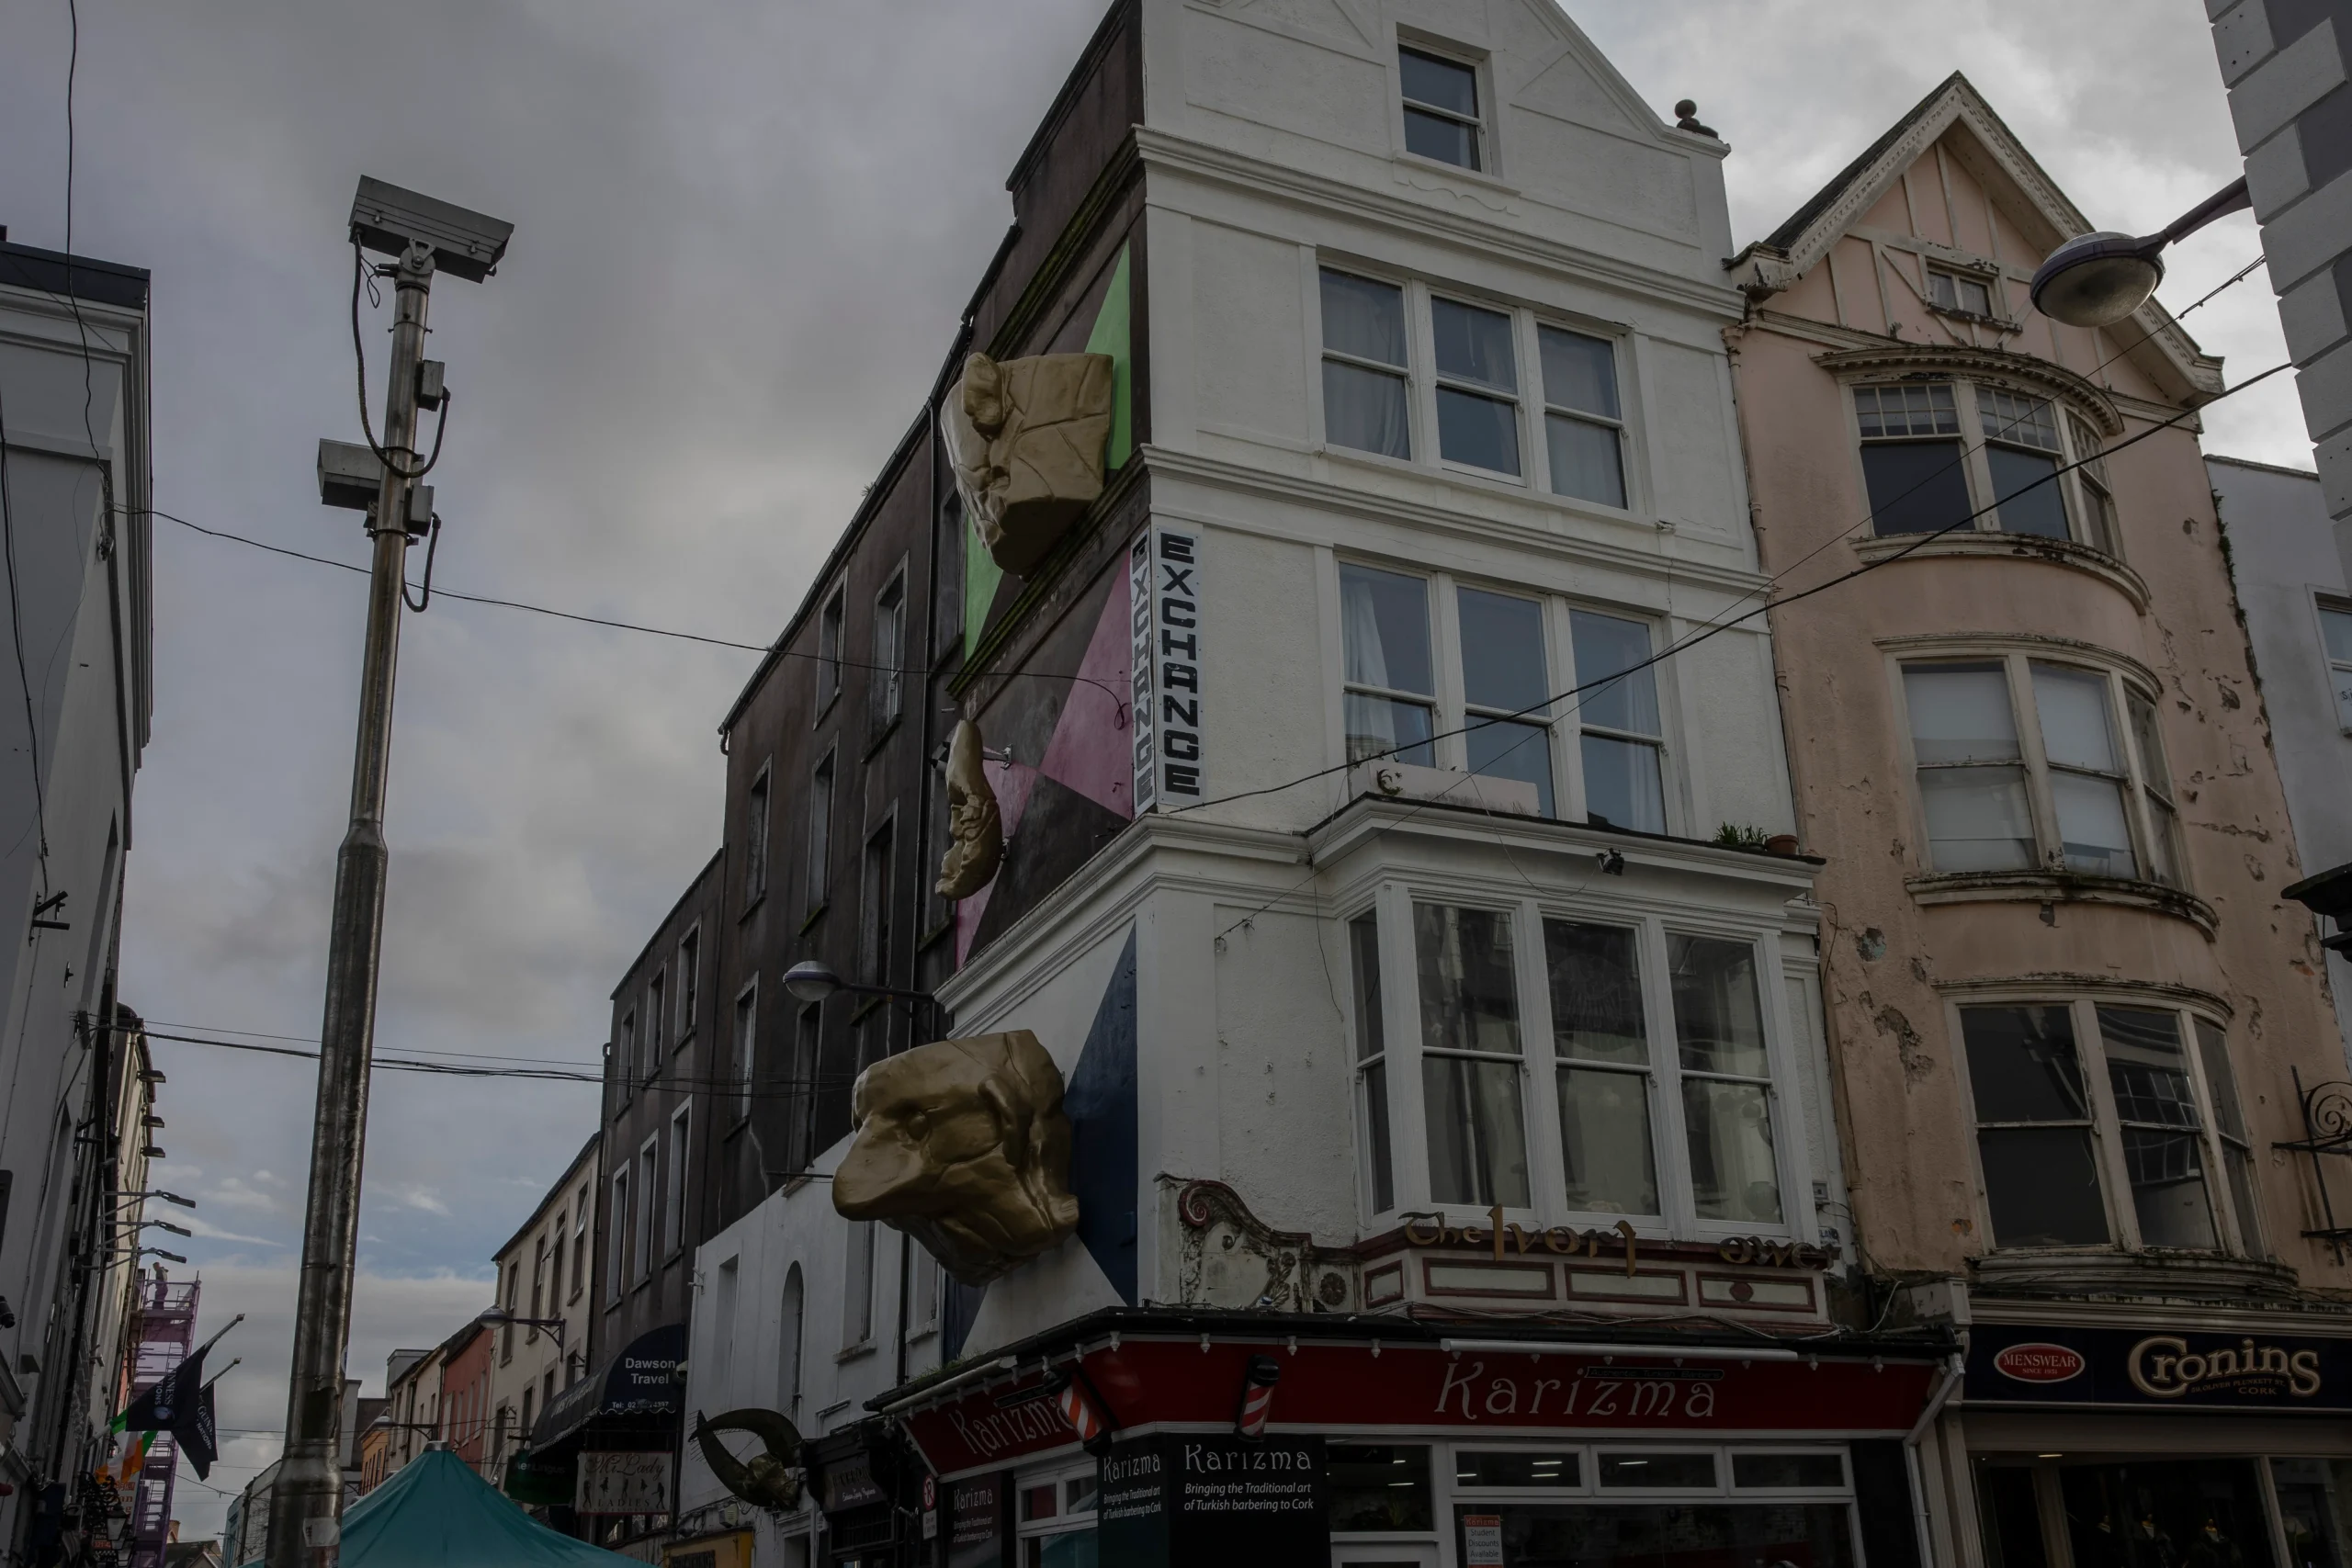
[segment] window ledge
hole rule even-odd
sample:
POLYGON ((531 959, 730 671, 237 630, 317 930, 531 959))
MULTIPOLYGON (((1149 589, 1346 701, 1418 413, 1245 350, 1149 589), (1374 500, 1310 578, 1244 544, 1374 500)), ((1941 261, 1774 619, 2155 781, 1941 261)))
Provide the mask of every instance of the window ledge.
POLYGON ((1865 563, 1875 564, 1907 551, 1910 557, 1997 557, 2037 560, 2077 570, 2108 583, 2126 597, 2136 613, 2145 613, 2150 596, 2146 582, 2134 570, 2109 553, 2075 541, 1970 528, 1925 540, 1918 534, 1860 537, 1854 542, 1855 554, 1865 563))
POLYGON ((2210 939, 2218 930, 2218 916, 2209 904, 2184 891, 2154 882, 2096 876, 2073 872, 2007 871, 1918 875, 1905 879, 1905 887, 1917 903, 1926 906, 1975 902, 2094 903, 2144 908, 2171 915, 2195 924, 2210 939))
POLYGON ((747 920, 763 906, 766 899, 766 890, 764 886, 757 892, 752 895, 740 911, 738 916, 739 925, 747 920))
POLYGON ((2298 1293, 2295 1271, 2281 1264, 2220 1254, 2158 1249, 2132 1252, 2115 1248, 2079 1249, 2023 1249, 1997 1252, 1970 1260, 1977 1288, 1989 1292, 2014 1291, 2021 1294, 2119 1293, 2215 1299, 2286 1298, 2298 1293))
POLYGON ((835 1359, 837 1363, 846 1363, 875 1355, 876 1348, 876 1342, 869 1340, 860 1344, 845 1348, 836 1353, 835 1359))
POLYGON ((820 903, 810 909, 799 926, 797 934, 805 935, 817 925, 826 912, 829 906, 829 901, 820 903))
POLYGON ((876 729, 872 731, 862 754, 862 761, 870 761, 891 739, 899 729, 901 720, 900 715, 893 714, 876 729))
POLYGON ((1513 200, 1521 195, 1519 187, 1494 174, 1400 149, 1392 155, 1399 179, 1419 186, 1423 183, 1414 175, 1433 175, 1443 179, 1462 181, 1464 185, 1477 188, 1458 193, 1477 197, 1484 192, 1513 200))

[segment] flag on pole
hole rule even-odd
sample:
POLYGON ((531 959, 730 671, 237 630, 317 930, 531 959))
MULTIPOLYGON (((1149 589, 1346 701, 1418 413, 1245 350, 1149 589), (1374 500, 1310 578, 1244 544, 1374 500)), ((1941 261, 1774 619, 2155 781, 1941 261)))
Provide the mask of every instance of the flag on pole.
POLYGON ((214 1396, 211 1387, 204 1382, 203 1371, 209 1342, 194 1352, 139 1396, 115 1421, 115 1429, 143 1433, 169 1431, 188 1457, 199 1480, 206 1478, 218 1452, 214 1396))

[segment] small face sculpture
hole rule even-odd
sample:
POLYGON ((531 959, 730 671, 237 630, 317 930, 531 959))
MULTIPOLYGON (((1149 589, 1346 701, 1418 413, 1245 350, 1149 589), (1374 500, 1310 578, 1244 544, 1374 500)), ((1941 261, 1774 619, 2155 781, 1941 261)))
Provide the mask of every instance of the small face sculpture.
POLYGON ((835 1210, 849 1220, 881 1220, 916 1238, 959 1280, 975 1285, 993 1280, 1057 1246, 1078 1224, 1079 1204, 1067 1187, 1072 1134, 1062 1108, 1062 1076, 1034 1034, 1025 1030, 923 1045, 876 1064, 860 1076, 852 1097, 856 1136, 832 1183, 835 1210))

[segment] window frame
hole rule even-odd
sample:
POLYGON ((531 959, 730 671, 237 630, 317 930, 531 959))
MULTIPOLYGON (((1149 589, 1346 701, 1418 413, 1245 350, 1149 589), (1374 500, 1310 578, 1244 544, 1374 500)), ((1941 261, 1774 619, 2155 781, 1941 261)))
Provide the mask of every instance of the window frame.
POLYGON ((2323 593, 2314 593, 2312 600, 2314 614, 2314 630, 2318 637, 2321 663, 2328 683, 2330 706, 2334 709, 2337 728, 2346 735, 2352 735, 2352 660, 2339 659, 2334 654, 2327 637, 2327 615, 2344 616, 2352 622, 2352 601, 2323 593))
POLYGON ((2050 540, 2051 536, 2002 529, 1997 503, 2002 495, 1992 476, 1990 449, 1996 446, 2012 446, 2052 458, 2061 468, 2056 485, 2068 530, 2064 540, 2115 562, 2124 562, 2119 517, 2101 458, 2105 453, 2082 450, 2082 438, 2098 435, 2097 423, 2075 402, 2052 389, 1954 371, 1925 371, 1895 375, 1880 369, 1840 377, 1855 483, 1865 502, 1864 537, 1878 539, 1917 539, 1928 536, 1917 533, 1879 533, 1869 500, 1869 480, 1862 454, 1865 446, 1950 441, 1961 447, 1961 468, 1972 516, 1964 525, 1951 528, 1943 537, 1989 535, 1997 538, 2050 540), (1952 435, 1864 437, 1856 392, 1867 389, 1924 386, 1948 387, 1953 395, 1957 430, 1952 435), (2054 450, 1996 437, 1981 395, 1987 390, 2037 401, 2049 406, 2059 445, 2054 450), (2097 493, 2106 498, 2109 509, 2095 521, 2082 475, 2098 468, 2097 493))
POLYGON ((846 1221, 843 1232, 844 1243, 842 1339, 838 1359, 844 1359, 870 1353, 876 1348, 877 1331, 877 1275, 881 1252, 876 1238, 880 1221, 846 1221))
POLYGON ((1888 653, 1890 684, 1901 752, 1908 781, 1916 861, 1921 875, 2035 876, 2065 875, 2158 886, 2190 894, 2185 844, 2174 823, 2160 829, 2177 879, 2167 883, 2156 877, 2154 846, 2161 840, 2149 796, 2153 791, 2167 803, 2177 798, 2176 784, 2168 779, 2158 792, 2141 753, 2129 704, 2134 695, 2150 704, 2157 718, 2156 739, 2161 746, 2162 685, 2152 675, 2122 661, 2070 645, 1997 639, 1968 643, 1941 641, 1908 643, 1888 653), (2018 766, 2025 773, 2028 811, 2036 839, 2033 865, 1990 872, 1939 870, 1934 861, 1905 672, 1913 667, 2000 663, 2018 739, 2018 766), (2097 773, 2048 761, 2031 668, 2037 663, 2102 679, 2113 746, 2125 768, 2120 775, 2097 773), (2121 792, 2137 874, 2126 879, 2067 867, 2050 778, 2053 766, 2057 772, 2114 779, 2121 792))
POLYGON ((679 982, 675 1000, 677 1026, 673 1044, 673 1050, 683 1048, 690 1040, 697 1025, 700 997, 699 972, 702 949, 702 926, 697 920, 680 937, 675 962, 679 982))
POLYGON ((687 1178, 690 1168, 693 1100, 689 1099, 676 1107, 668 1118, 669 1166, 664 1194, 662 1223, 665 1229, 664 1257, 673 1260, 684 1253, 687 1245, 687 1178))
POLYGON ((618 1311, 629 1287, 627 1253, 629 1221, 628 1197, 632 1180, 633 1164, 613 1173, 609 1179, 610 1206, 606 1232, 610 1253, 606 1259, 606 1311, 618 1311))
POLYGON ((659 1216, 655 1206, 660 1188, 660 1154, 661 1130, 658 1126, 639 1145, 636 1155, 638 1202, 631 1215, 632 1276, 630 1290, 645 1288, 657 1271, 658 1235, 655 1229, 659 1216))
MULTIPOLYGON (((1345 705, 1350 693, 1428 705, 1432 717, 1432 761, 1437 769, 1469 772, 1467 725, 1472 717, 1495 717, 1509 710, 1473 706, 1468 703, 1460 625, 1460 594, 1464 590, 1535 603, 1541 607, 1547 695, 1572 690, 1579 683, 1575 664, 1573 618, 1579 612, 1637 624, 1649 630, 1653 657, 1661 645, 1662 617, 1640 606, 1604 604, 1442 570, 1345 553, 1336 557, 1335 585, 1350 566, 1422 581, 1435 690, 1428 695, 1348 681, 1343 614, 1340 614, 1340 657, 1338 688, 1340 748, 1335 761, 1353 768, 1346 745, 1345 705)), ((1646 736, 1583 722, 1581 703, 1571 699, 1517 720, 1548 729, 1555 820, 1586 826, 1590 813, 1581 750, 1584 732, 1655 746, 1658 760, 1664 834, 1687 833, 1689 818, 1679 766, 1679 708, 1671 660, 1648 666, 1659 712, 1660 734, 1646 736)))
POLYGON ((822 603, 818 617, 816 659, 815 663, 816 694, 811 727, 830 711, 844 686, 844 650, 846 639, 846 582, 837 582, 822 603))
MULTIPOLYGON (((2136 1254, 2151 1250, 2143 1241, 2123 1146, 2126 1123, 2115 1102, 2106 1035, 2097 1015, 2101 1006, 2165 1012, 2176 1018, 2186 1076, 2196 1098, 2202 1179, 2219 1244, 2215 1250, 2192 1249, 2198 1256, 2261 1260, 2270 1256, 2265 1236, 2247 1237, 2228 1182, 2231 1150, 2252 1151, 2223 1132, 2199 1031, 2199 1022, 2220 1032, 2222 1055, 2241 1108, 2247 1102, 2231 1043, 2230 1012, 2217 1002, 2119 987, 2091 991, 2027 986, 1972 987, 1947 998, 1946 1022, 1957 1062, 1980 1229, 1986 1254, 2136 1254), (1979 1130, 2028 1124, 1982 1122, 1964 1043, 1964 1010, 2063 1006, 2068 1010, 2089 1114, 2088 1129, 2109 1238, 2105 1244, 2073 1244, 2058 1247, 2002 1247, 1995 1227, 1979 1130)), ((2257 1227, 2261 1219, 2262 1190, 2257 1174, 2252 1194, 2257 1227)), ((2035 1126, 2073 1126, 2076 1122, 2031 1122, 2035 1126)))
MULTIPOLYGON (((1727 923, 1705 911, 1587 901, 1566 892, 1509 894, 1421 875, 1385 876, 1372 895, 1338 911, 1342 934, 1365 913, 1375 914, 1382 960, 1380 1005, 1395 1207, 1383 1211, 1370 1208, 1375 1179, 1360 1117, 1355 1127, 1359 1192, 1367 1228, 1382 1228, 1414 1213, 1442 1214, 1449 1223, 1486 1224, 1488 1208, 1432 1201, 1423 1087, 1419 977, 1412 921, 1415 904, 1442 904, 1504 914, 1510 919, 1521 1045, 1520 1092, 1532 1204, 1503 1207, 1507 1223, 1608 1229, 1623 1219, 1645 1238, 1708 1241, 1755 1235, 1818 1241, 1810 1192, 1805 1099, 1776 931, 1727 923), (1648 1117, 1659 1213, 1649 1215, 1569 1207, 1556 1088, 1561 1069, 1592 1065, 1557 1050, 1543 934, 1545 919, 1634 930, 1646 1057, 1638 1067, 1649 1087, 1648 1117), (1729 941, 1751 949, 1769 1077, 1764 1082, 1781 1222, 1700 1218, 1683 1109, 1683 1081, 1721 1076, 1683 1066, 1673 1004, 1668 941, 1678 935, 1729 941)), ((1358 1039, 1358 991, 1350 985, 1347 1026, 1351 1045, 1358 1039)))
POLYGON ((873 667, 869 671, 868 728, 873 739, 878 741, 895 726, 904 710, 905 655, 908 614, 907 569, 902 559, 874 596, 870 638, 873 667), (887 626, 888 647, 885 647, 887 626))
POLYGON ((838 827, 835 819, 838 802, 838 744, 831 744, 811 767, 808 813, 808 882, 804 902, 807 914, 812 917, 828 906, 832 868, 830 850, 838 827))
POLYGON ((1630 325, 1487 292, 1468 285, 1430 278, 1338 254, 1317 254, 1308 343, 1315 450, 1328 456, 1503 487, 1564 507, 1589 510, 1604 517, 1625 520, 1645 516, 1651 504, 1645 464, 1635 336, 1630 325), (1435 350, 1434 306, 1439 300, 1503 315, 1510 320, 1516 386, 1509 395, 1484 384, 1450 377, 1445 383, 1513 404, 1521 466, 1517 475, 1443 457, 1440 438, 1437 399, 1441 379, 1435 350), (1322 365, 1327 361, 1402 379, 1407 389, 1408 454, 1401 457, 1334 441, 1324 398, 1322 365), (1405 361, 1400 365, 1374 360, 1329 345, 1323 322, 1321 279, 1325 272, 1399 290, 1404 319, 1405 361), (1624 500, 1622 506, 1562 491, 1555 484, 1544 423, 1555 412, 1564 417, 1615 428, 1624 500), (1553 400, 1543 374, 1541 333, 1546 328, 1604 343, 1610 348, 1618 412, 1613 418, 1553 400))
POLYGON ((773 848, 773 759, 763 759, 747 787, 745 800, 744 912, 748 912, 762 901, 768 892, 773 848))
POLYGON ((659 964, 648 978, 645 996, 640 1010, 645 1021, 639 1043, 644 1057, 644 1081, 650 1083, 658 1074, 665 1054, 664 1032, 669 998, 667 964, 659 964))
POLYGON ((1999 273, 1952 264, 1921 261, 1928 278, 1927 303, 1933 310, 1971 321, 2003 321, 2008 319, 1996 307, 2004 303, 2003 279, 1999 273), (1961 300, 1961 285, 1973 283, 1984 290, 1988 307, 1984 312, 1973 310, 1961 300), (1939 298, 1934 283, 1939 278, 1951 280, 1952 299, 1949 304, 1939 298))
POLYGON ((1491 180, 1498 179, 1498 123, 1491 107, 1495 101, 1487 57, 1480 52, 1400 28, 1390 62, 1396 89, 1391 97, 1396 155, 1419 165, 1491 180), (1404 83, 1403 56, 1408 52, 1470 72, 1478 114, 1469 118, 1450 107, 1408 96, 1404 83), (1406 115, 1410 109, 1470 128, 1473 164, 1465 165, 1409 150, 1406 115))

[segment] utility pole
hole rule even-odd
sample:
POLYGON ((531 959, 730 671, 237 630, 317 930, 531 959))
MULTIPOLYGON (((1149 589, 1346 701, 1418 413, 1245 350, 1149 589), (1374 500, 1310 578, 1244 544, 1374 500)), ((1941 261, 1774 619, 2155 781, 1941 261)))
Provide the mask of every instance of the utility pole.
MULTIPOLYGON (((314 1568, 337 1543, 341 1500, 340 1430, 388 859, 383 826, 405 559, 413 526, 412 492, 426 463, 414 452, 430 287, 436 269, 481 281, 503 254, 512 225, 364 178, 350 220, 353 245, 394 254, 395 323, 381 446, 367 453, 382 470, 368 521, 372 557, 349 825, 339 850, 331 925, 314 1131, 306 1207, 284 1450, 269 1503, 268 1568, 314 1568)), ((339 493, 322 446, 322 496, 331 504, 348 504, 347 491, 339 493)))

